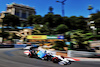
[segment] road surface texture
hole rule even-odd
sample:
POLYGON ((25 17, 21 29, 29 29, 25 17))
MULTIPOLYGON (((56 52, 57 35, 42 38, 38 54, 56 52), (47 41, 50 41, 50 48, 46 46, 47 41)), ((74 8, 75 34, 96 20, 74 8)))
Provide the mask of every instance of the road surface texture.
POLYGON ((63 66, 52 62, 50 61, 46 61, 38 59, 32 58, 28 58, 26 55, 25 56, 23 51, 25 50, 21 50, 17 48, 0 48, 0 67, 67 67, 65 66, 70 67, 100 67, 100 62, 96 61, 95 62, 93 61, 78 61, 74 62, 70 65, 63 65, 63 66))

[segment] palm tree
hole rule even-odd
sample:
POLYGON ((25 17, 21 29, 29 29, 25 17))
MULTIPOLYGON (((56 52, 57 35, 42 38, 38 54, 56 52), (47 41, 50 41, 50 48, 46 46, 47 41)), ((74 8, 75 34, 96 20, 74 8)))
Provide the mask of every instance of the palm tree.
POLYGON ((48 13, 54 13, 52 12, 53 10, 53 9, 50 5, 49 10, 50 12, 48 13))
POLYGON ((88 7, 89 12, 91 13, 91 11, 93 8, 90 4, 88 7))

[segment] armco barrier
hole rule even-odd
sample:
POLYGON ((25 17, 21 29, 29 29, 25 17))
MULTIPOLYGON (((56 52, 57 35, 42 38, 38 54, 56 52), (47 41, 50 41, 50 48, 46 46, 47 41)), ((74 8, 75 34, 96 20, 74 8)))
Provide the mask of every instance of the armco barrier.
MULTIPOLYGON (((11 45, 0 45, 0 48, 24 48, 28 45, 26 44, 15 44, 11 45)), ((37 47, 37 45, 32 45, 33 47, 37 47)))
POLYGON ((90 57, 95 55, 97 53, 93 52, 81 51, 68 50, 67 55, 68 53, 68 57, 90 57))
POLYGON ((14 45, 0 45, 0 48, 14 48, 14 45))
POLYGON ((27 44, 14 44, 14 47, 17 48, 23 48, 27 46, 27 44))
POLYGON ((14 44, 14 47, 17 48, 26 48, 24 47, 29 46, 38 47, 38 45, 34 45, 36 44, 32 45, 22 44, 14 44))

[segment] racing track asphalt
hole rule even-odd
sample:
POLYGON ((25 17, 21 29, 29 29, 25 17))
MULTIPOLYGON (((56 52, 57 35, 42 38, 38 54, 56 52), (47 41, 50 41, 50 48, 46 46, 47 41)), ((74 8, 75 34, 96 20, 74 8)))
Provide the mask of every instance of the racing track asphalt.
POLYGON ((80 61, 72 62, 72 64, 70 65, 64 65, 64 66, 54 63, 50 61, 45 61, 38 59, 33 58, 29 58, 25 55, 24 55, 23 51, 25 50, 21 50, 17 48, 0 48, 0 67, 67 67, 65 66, 70 67, 100 67, 100 62, 96 61, 95 62, 93 61, 80 61))

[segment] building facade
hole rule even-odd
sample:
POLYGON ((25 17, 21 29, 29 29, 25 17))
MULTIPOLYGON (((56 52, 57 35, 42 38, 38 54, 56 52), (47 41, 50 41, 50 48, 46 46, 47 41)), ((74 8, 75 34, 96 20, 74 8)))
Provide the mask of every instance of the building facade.
POLYGON ((34 8, 27 6, 19 4, 13 3, 12 4, 8 4, 7 7, 6 12, 13 14, 11 15, 16 15, 21 18, 20 19, 20 20, 24 20, 30 15, 35 15, 35 13, 36 13, 34 8))
POLYGON ((24 5, 13 3, 9 4, 7 4, 6 11, 4 11, 1 13, 0 14, 0 27, 2 27, 2 20, 3 22, 2 18, 3 18, 8 14, 10 14, 18 16, 20 19, 21 20, 27 21, 27 17, 31 15, 35 15, 36 13, 34 8, 24 5))

